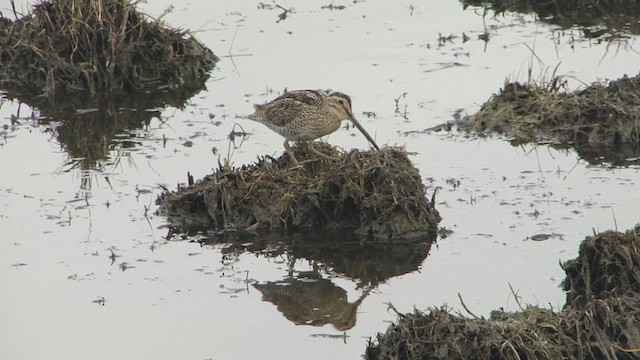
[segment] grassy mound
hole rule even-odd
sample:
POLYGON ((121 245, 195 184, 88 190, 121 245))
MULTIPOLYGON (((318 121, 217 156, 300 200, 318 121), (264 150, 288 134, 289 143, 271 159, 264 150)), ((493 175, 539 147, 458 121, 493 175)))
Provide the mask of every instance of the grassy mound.
POLYGON ((397 324, 391 325, 385 334, 378 334, 376 344, 370 343, 366 352, 367 359, 586 359, 637 359, 640 355, 640 225, 624 233, 607 231, 585 239, 581 245, 578 257, 563 264, 567 275, 563 286, 568 293, 566 305, 560 313, 530 305, 519 312, 509 313, 494 310, 489 319, 479 318, 471 319, 451 313, 451 309, 444 307, 430 309, 426 312, 418 311, 412 314, 398 314, 397 324))
POLYGON ((581 157, 593 163, 609 162, 615 165, 625 165, 635 162, 640 154, 640 75, 630 78, 626 76, 607 83, 595 83, 582 90, 567 92, 561 91, 561 80, 557 78, 545 85, 513 83, 507 83, 501 91, 490 98, 477 113, 457 121, 460 129, 480 133, 498 133, 505 134, 511 138, 514 145, 531 142, 542 143, 550 143, 556 147, 574 147, 581 157))
POLYGON ((337 160, 321 160, 305 148, 296 146, 294 151, 297 158, 310 160, 302 166, 294 166, 286 153, 277 159, 267 158, 260 159, 257 163, 237 169, 230 169, 222 166, 213 174, 186 188, 173 192, 166 192, 160 200, 163 210, 170 219, 182 227, 205 227, 221 230, 266 229, 270 230, 318 228, 354 230, 357 234, 379 238, 394 238, 420 236, 436 231, 440 216, 426 196, 420 175, 402 148, 388 148, 378 151, 365 151, 353 150, 348 153, 341 153, 330 145, 317 143, 314 147, 337 160))
POLYGON ((504 133, 522 141, 536 141, 542 139, 565 142, 584 142, 614 145, 623 143, 640 145, 640 75, 630 78, 626 76, 606 84, 594 83, 585 89, 568 93, 559 91, 559 87, 554 82, 548 86, 541 86, 534 84, 509 83, 481 107, 480 111, 467 119, 472 130, 479 132, 495 132, 504 133))
POLYGON ((567 275, 562 286, 567 293, 566 305, 576 308, 581 308, 587 303, 597 300, 624 296, 629 293, 640 294, 640 225, 633 230, 622 233, 609 231, 587 238, 581 243, 578 257, 565 263, 563 267, 567 275))
POLYGON ((217 60, 214 54, 186 31, 168 28, 161 21, 150 21, 135 8, 134 4, 126 0, 45 0, 35 5, 29 14, 13 22, 3 17, 0 23, 0 77, 39 94, 53 95, 59 93, 87 92, 93 95, 100 92, 115 90, 143 90, 149 88, 161 88, 187 86, 194 82, 202 84, 217 60))

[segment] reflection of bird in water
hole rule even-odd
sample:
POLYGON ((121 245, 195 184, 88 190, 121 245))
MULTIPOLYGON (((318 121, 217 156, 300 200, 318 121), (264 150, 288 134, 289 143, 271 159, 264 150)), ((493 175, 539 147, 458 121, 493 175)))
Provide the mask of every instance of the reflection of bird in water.
POLYGON ((356 302, 348 303, 347 292, 327 279, 319 278, 317 273, 311 272, 297 278, 291 278, 280 281, 254 285, 263 295, 263 300, 273 303, 286 318, 298 325, 322 326, 329 323, 333 324, 337 330, 344 331, 355 326, 357 310, 360 304, 369 293, 371 289, 366 290, 356 302))
POLYGON ((289 145, 289 141, 305 141, 309 150, 317 155, 328 158, 328 156, 314 149, 310 142, 316 139, 334 132, 339 128, 342 121, 348 119, 357 127, 374 147, 379 150, 379 147, 354 116, 351 109, 351 98, 344 93, 336 92, 327 95, 313 90, 297 90, 288 92, 263 105, 254 105, 255 112, 245 117, 263 124, 285 138, 284 147, 294 163, 298 163, 289 145))

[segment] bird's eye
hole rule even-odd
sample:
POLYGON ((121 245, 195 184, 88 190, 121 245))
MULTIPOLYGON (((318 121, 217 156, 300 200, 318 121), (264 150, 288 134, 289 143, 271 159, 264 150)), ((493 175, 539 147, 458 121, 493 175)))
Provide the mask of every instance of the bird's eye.
POLYGON ((342 105, 344 104, 343 100, 338 100, 338 103, 342 105))

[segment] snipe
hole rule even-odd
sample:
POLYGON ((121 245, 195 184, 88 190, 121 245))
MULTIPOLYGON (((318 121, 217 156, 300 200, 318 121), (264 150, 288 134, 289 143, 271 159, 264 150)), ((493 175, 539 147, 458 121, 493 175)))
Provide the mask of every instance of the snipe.
POLYGON ((309 151, 326 158, 329 156, 318 151, 312 146, 311 141, 334 132, 339 128, 343 120, 350 120, 362 133, 375 148, 379 150, 379 146, 356 119, 352 113, 351 106, 351 98, 346 94, 339 92, 334 92, 327 95, 314 90, 297 90, 287 92, 268 103, 261 105, 254 105, 255 112, 245 117, 261 123, 285 138, 284 147, 294 163, 299 164, 289 144, 290 141, 306 141, 309 151))

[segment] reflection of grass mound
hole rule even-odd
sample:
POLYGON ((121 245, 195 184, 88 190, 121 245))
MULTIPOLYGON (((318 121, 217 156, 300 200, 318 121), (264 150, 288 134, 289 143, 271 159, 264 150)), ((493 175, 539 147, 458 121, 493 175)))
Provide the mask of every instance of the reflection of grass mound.
POLYGON ((271 258, 287 259, 287 263, 301 259, 320 265, 331 276, 346 277, 355 281, 357 289, 375 287, 391 278, 417 271, 428 255, 432 244, 436 239, 436 234, 408 239, 397 239, 373 241, 363 241, 357 235, 340 230, 325 230, 321 231, 301 231, 285 234, 278 232, 258 235, 246 233, 227 233, 207 232, 206 236, 201 233, 197 236, 202 244, 212 244, 226 243, 221 252, 225 254, 238 254, 246 251, 256 255, 271 258))
POLYGON ((581 245, 578 258, 564 264, 567 275, 564 285, 568 293, 567 302, 563 310, 557 313, 531 305, 517 313, 494 311, 489 319, 470 319, 452 314, 448 308, 431 309, 426 313, 417 311, 413 314, 399 314, 398 323, 391 326, 384 335, 379 335, 377 345, 370 344, 367 350, 367 359, 414 359, 418 358, 443 359, 637 359, 640 353, 640 225, 624 234, 610 231, 585 239, 581 245))
MULTIPOLYGON (((640 24, 636 21, 640 13, 640 3, 636 0, 565 0, 561 1, 539 0, 460 0, 466 6, 488 6, 498 14, 508 11, 523 13, 535 12, 540 20, 566 28, 576 25, 586 27, 593 26, 606 27, 608 33, 616 33, 621 31, 636 34, 640 33, 640 24)), ((605 31, 585 31, 585 37, 593 37, 603 33, 605 31)))
POLYGON ((138 92, 125 92, 115 91, 91 97, 87 94, 78 94, 78 96, 58 96, 52 97, 32 96, 11 86, 5 94, 8 99, 15 99, 38 110, 38 124, 60 124, 48 127, 46 131, 55 137, 69 157, 69 166, 84 169, 100 168, 109 157, 109 150, 116 148, 115 141, 121 134, 126 134, 126 138, 119 137, 118 143, 124 147, 134 146, 139 139, 130 139, 130 132, 147 126, 153 118, 159 118, 161 108, 168 106, 182 108, 187 100, 202 89, 182 87, 170 91, 138 92))
POLYGON ((589 153, 603 147, 613 148, 613 153, 638 153, 634 149, 640 149, 640 75, 630 78, 626 77, 605 84, 595 83, 582 90, 567 93, 560 91, 555 80, 547 86, 532 84, 509 83, 481 107, 479 112, 462 120, 461 127, 478 132, 496 132, 508 134, 516 143, 542 141, 573 145, 577 150, 589 153))
POLYGON ((431 203, 426 199, 425 190, 418 171, 411 163, 403 149, 387 148, 380 151, 364 151, 355 150, 340 155, 336 149, 328 145, 317 143, 316 148, 339 159, 330 161, 320 160, 313 154, 307 154, 305 147, 295 147, 295 154, 298 159, 314 159, 300 167, 293 166, 287 154, 282 155, 279 159, 261 160, 255 164, 238 169, 221 169, 190 187, 163 196, 163 204, 169 218, 186 228, 194 225, 211 227, 221 230, 241 230, 249 227, 267 229, 295 229, 310 228, 355 229, 356 233, 380 238, 420 236, 436 229, 440 216, 431 203))
POLYGON ((391 278, 410 273, 417 270, 427 257, 432 244, 435 240, 435 235, 412 239, 388 241, 372 241, 364 243, 351 239, 337 236, 329 237, 326 231, 314 236, 305 235, 298 241, 294 240, 288 247, 290 253, 297 258, 301 258, 320 262, 330 269, 330 273, 336 273, 355 280, 358 288, 377 286, 391 278))
POLYGON ((107 90, 122 90, 180 86, 196 81, 202 82, 217 60, 213 53, 186 32, 167 28, 160 21, 150 22, 127 0, 52 0, 42 2, 34 6, 30 14, 14 22, 4 19, 0 23, 0 41, 3 45, 0 52, 0 77, 11 80, 36 92, 50 94, 79 91, 93 94, 107 90))

